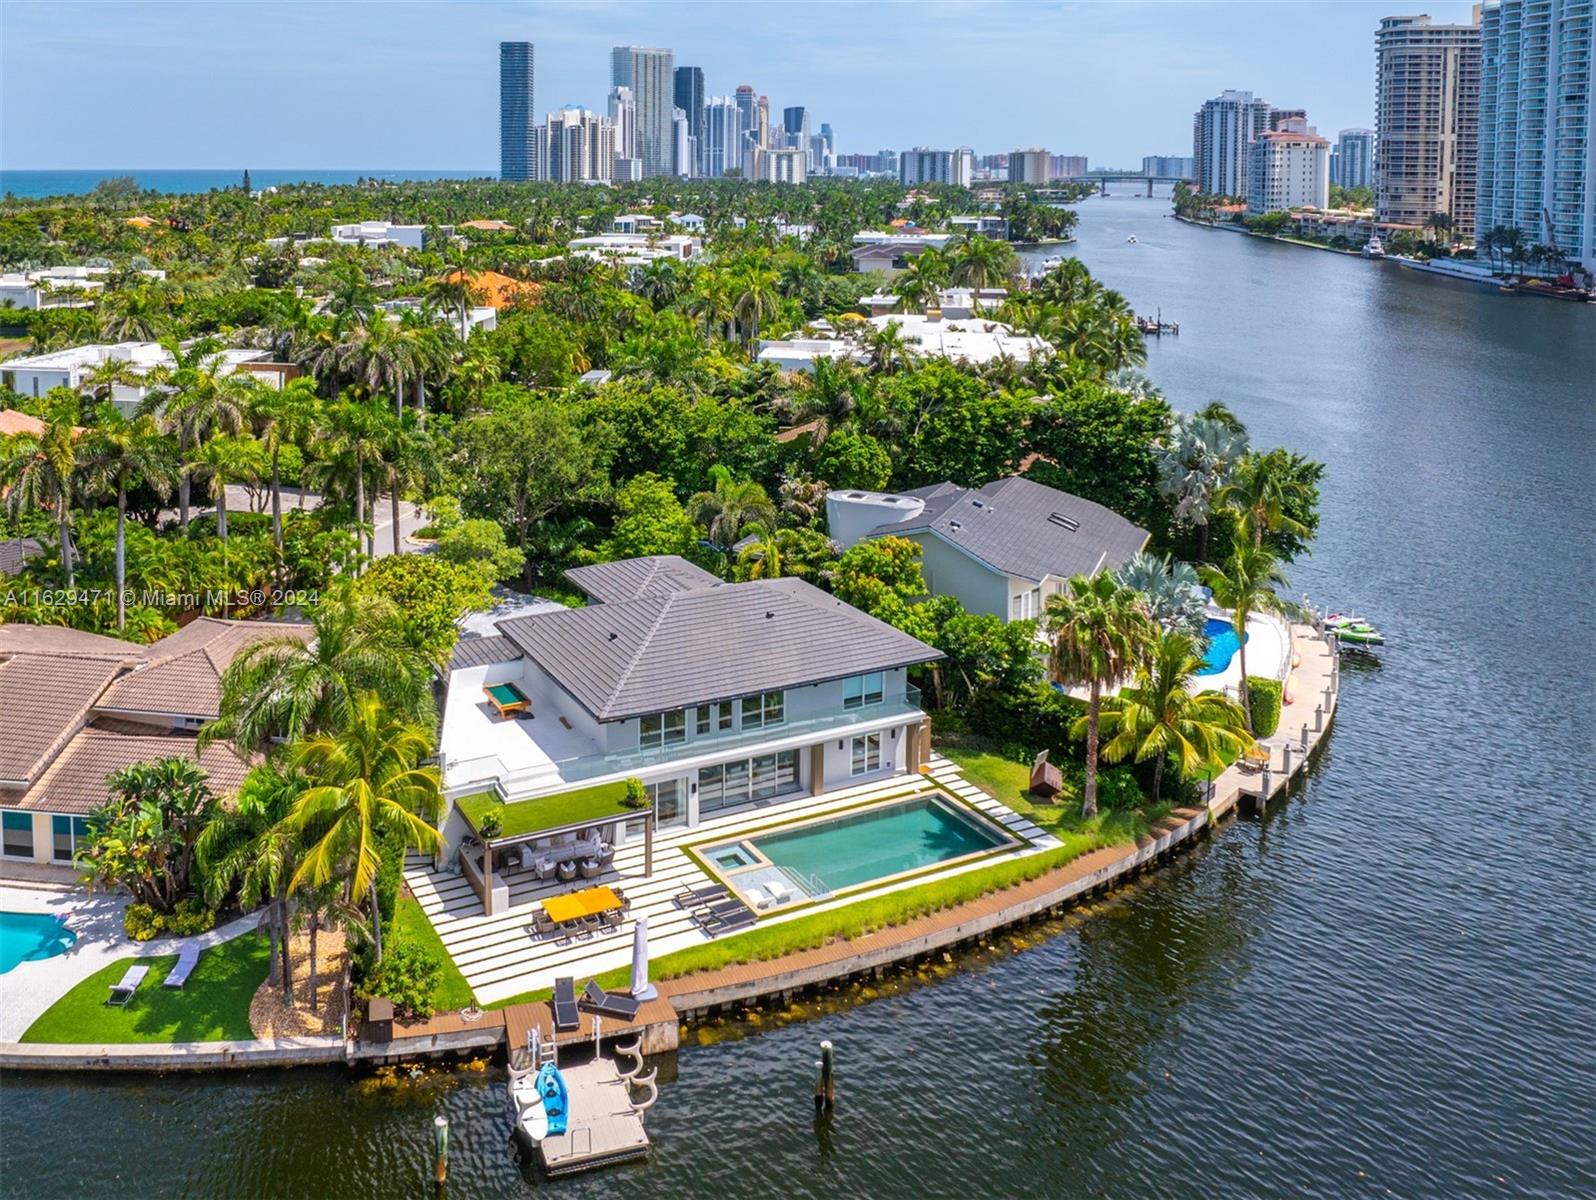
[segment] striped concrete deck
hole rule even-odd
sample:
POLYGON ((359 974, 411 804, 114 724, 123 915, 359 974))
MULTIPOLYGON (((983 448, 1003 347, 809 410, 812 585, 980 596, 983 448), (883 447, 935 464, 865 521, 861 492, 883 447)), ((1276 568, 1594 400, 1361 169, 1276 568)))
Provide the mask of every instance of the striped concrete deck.
MULTIPOLYGON (((482 1004, 551 986, 558 975, 589 976, 629 964, 635 916, 648 917, 650 952, 655 957, 709 940, 671 900, 680 890, 713 882, 684 852, 683 846, 712 839, 731 838, 774 823, 814 816, 925 787, 922 778, 900 775, 813 797, 805 795, 728 810, 703 821, 697 828, 667 831, 655 838, 653 877, 643 876, 643 845, 629 845, 617 851, 610 870, 582 885, 606 884, 622 887, 632 906, 620 929, 563 946, 533 936, 530 924, 543 899, 570 889, 572 885, 538 881, 528 873, 509 874, 509 910, 487 918, 465 879, 433 870, 430 860, 413 856, 407 863, 405 880, 482 1004)), ((1055 838, 964 779, 952 762, 934 755, 928 769, 930 780, 998 822, 1026 844, 1010 852, 1015 857, 1057 847, 1055 838)), ((770 915, 761 921, 774 923, 969 869, 972 863, 803 908, 795 913, 770 915)))

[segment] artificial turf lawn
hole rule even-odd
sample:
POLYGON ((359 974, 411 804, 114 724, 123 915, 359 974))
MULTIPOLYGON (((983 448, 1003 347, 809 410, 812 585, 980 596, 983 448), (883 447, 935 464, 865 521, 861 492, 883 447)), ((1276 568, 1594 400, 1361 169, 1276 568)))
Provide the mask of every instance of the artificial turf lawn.
POLYGON ((442 963, 443 971, 433 997, 435 1012, 446 1012, 466 1007, 473 1001, 473 994, 469 984, 448 952, 432 924, 416 900, 411 895, 401 895, 397 903, 393 925, 397 939, 417 943, 433 951, 442 963))
POLYGON ((152 1043, 249 1040, 255 1037, 249 1021, 249 1004, 268 973, 269 942, 263 933, 250 933, 202 951, 197 965, 182 988, 166 988, 163 981, 176 961, 176 955, 153 957, 135 955, 115 961, 76 985, 43 1013, 23 1035, 23 1043, 152 1043), (120 981, 134 962, 147 963, 151 969, 125 1006, 108 1005, 111 986, 120 981))
POLYGON ((626 807, 626 781, 616 781, 530 800, 501 804, 497 795, 491 792, 484 792, 456 800, 456 806, 475 828, 480 829, 481 821, 495 809, 501 810, 502 828, 493 841, 536 831, 636 814, 643 811, 626 807))

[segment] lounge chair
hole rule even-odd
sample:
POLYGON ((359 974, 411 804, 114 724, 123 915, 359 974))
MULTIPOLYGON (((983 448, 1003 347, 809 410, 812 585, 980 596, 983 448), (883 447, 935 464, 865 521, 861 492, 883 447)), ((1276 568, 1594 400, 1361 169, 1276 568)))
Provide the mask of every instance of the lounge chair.
POLYGON ((148 964, 133 964, 120 981, 112 986, 107 1003, 117 1006, 123 1006, 127 1004, 149 971, 148 964))
POLYGON ((197 964, 200 954, 200 948, 190 943, 180 951, 177 961, 168 973, 162 986, 181 989, 197 964))
POLYGON ((580 1006, 588 1011, 619 1018, 626 1021, 634 1020, 641 1003, 636 999, 624 993, 609 993, 600 988, 595 981, 590 980, 586 986, 579 1001, 580 1006))
POLYGON ((693 888, 688 888, 676 894, 672 901, 677 908, 686 909, 700 906, 718 899, 727 898, 729 894, 723 884, 712 884, 693 888))
POLYGON ((580 1017, 575 996, 574 981, 573 977, 560 977, 555 980, 552 1002, 554 1017, 554 1024, 556 1032, 573 1032, 579 1030, 581 1026, 580 1017))
POLYGON ((718 917, 711 918, 703 927, 706 933, 716 936, 750 927, 757 923, 757 914, 743 906, 741 913, 733 913, 718 917))

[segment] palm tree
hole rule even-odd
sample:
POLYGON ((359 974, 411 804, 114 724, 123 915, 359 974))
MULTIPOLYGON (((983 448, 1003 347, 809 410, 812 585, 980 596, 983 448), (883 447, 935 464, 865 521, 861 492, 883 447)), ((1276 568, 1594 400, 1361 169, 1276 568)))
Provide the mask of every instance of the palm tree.
POLYGON ((269 460, 273 541, 280 555, 284 546, 282 516, 280 464, 281 452, 286 447, 300 444, 310 436, 320 403, 313 380, 300 376, 280 389, 260 389, 248 414, 269 460))
POLYGON ((753 480, 736 481, 725 467, 718 464, 710 468, 711 489, 697 493, 688 502, 688 514, 695 523, 705 528, 710 541, 725 552, 738 540, 744 528, 755 524, 765 527, 773 527, 777 518, 775 507, 762 487, 753 480))
POLYGON ((1212 590, 1215 602, 1229 610, 1238 639, 1238 651, 1241 680, 1240 692, 1249 732, 1254 728, 1249 692, 1247 687, 1246 632, 1247 621, 1254 612, 1282 612, 1283 605, 1275 589, 1286 585, 1286 578, 1273 554, 1263 548, 1238 544, 1223 563, 1206 565, 1200 568, 1201 577, 1212 590))
POLYGON ((738 553, 737 564, 749 580, 780 578, 783 573, 782 549, 776 531, 759 524, 752 524, 748 528, 749 543, 738 553))
POLYGON ((1199 562, 1206 560, 1210 517, 1247 451, 1247 439, 1216 418, 1178 416, 1166 440, 1158 447, 1159 489, 1176 500, 1174 516, 1178 523, 1195 527, 1197 531, 1196 557, 1199 562))
POLYGON ((1150 620, 1166 631, 1201 635, 1205 620, 1205 604, 1200 591, 1200 579, 1195 569, 1186 562, 1163 558, 1144 549, 1126 562, 1113 573, 1118 581, 1141 595, 1150 620))
POLYGON ((381 918, 375 884, 381 861, 377 846, 382 837, 400 832, 408 848, 437 851, 443 843, 436 826, 445 811, 437 766, 421 764, 433 754, 433 741, 425 727, 396 718, 373 692, 361 692, 354 700, 346 719, 332 732, 314 735, 294 747, 293 760, 311 784, 296 801, 284 824, 310 841, 288 888, 292 892, 305 885, 322 886, 336 879, 343 880, 345 900, 352 905, 367 897, 377 962, 382 958, 381 918))
POLYGON ((375 538, 374 517, 368 512, 366 483, 368 468, 380 467, 382 429, 386 412, 382 407, 355 399, 347 395, 326 409, 328 443, 325 448, 327 460, 338 463, 352 474, 352 493, 356 522, 365 526, 365 544, 368 558, 375 556, 375 538))
POLYGON ((1018 260, 1014 250, 1007 242, 979 236, 959 240, 951 252, 952 267, 951 276, 954 283, 977 290, 993 288, 1006 283, 1015 272, 1018 260))
POLYGON ((1289 514, 1294 507, 1300 510, 1308 487, 1294 470, 1290 453, 1282 447, 1264 453, 1251 452, 1243 456, 1235 465, 1232 479, 1218 494, 1218 498, 1236 510, 1242 518, 1243 528, 1251 532, 1254 548, 1261 547, 1265 533, 1284 532, 1306 536, 1308 528, 1289 514))
POLYGON ((776 272, 761 266, 749 266, 737 272, 730 281, 736 295, 732 310, 745 336, 745 343, 750 347, 757 341, 760 324, 779 312, 779 295, 776 289, 778 278, 776 272))
POLYGON ((260 383, 248 374, 232 371, 216 339, 204 339, 187 347, 172 338, 161 343, 172 361, 150 373, 151 388, 141 403, 141 410, 155 415, 165 428, 177 436, 177 457, 182 466, 178 484, 179 526, 186 532, 188 528, 192 481, 190 462, 193 451, 214 433, 238 433, 260 383))
POLYGON ((227 494, 227 483, 259 478, 265 463, 261 444, 252 438, 239 436, 218 436, 204 443, 190 457, 184 465, 192 476, 209 480, 209 496, 216 506, 216 527, 218 536, 225 548, 229 537, 227 494))
POLYGON ((919 357, 915 342, 904 335, 899 321, 889 321, 879 328, 872 327, 864 336, 864 344, 867 354, 866 363, 869 370, 882 374, 892 374, 909 369, 919 357))
POLYGON ((404 648, 403 639, 394 633, 397 614, 368 599, 357 605, 346 587, 324 598, 310 613, 312 637, 280 636, 255 642, 238 655, 223 673, 219 716, 200 731, 202 744, 225 737, 243 754, 260 753, 278 737, 292 743, 314 733, 327 732, 347 720, 357 693, 373 692, 381 696, 390 711, 418 721, 429 720, 433 710, 430 664, 404 648))
POLYGON ((203 879, 205 900, 212 908, 220 905, 235 886, 242 907, 265 902, 274 963, 280 946, 280 974, 285 1000, 292 1004, 292 976, 289 937, 288 891, 302 848, 298 834, 285 822, 307 785, 303 777, 268 761, 249 770, 231 807, 221 808, 199 837, 196 848, 203 879))
POLYGON ((115 555, 116 627, 121 631, 126 625, 126 513, 129 488, 141 483, 152 488, 164 499, 170 494, 175 470, 170 440, 160 431, 153 416, 145 412, 129 420, 113 404, 107 401, 97 409, 95 422, 86 444, 90 483, 95 489, 115 492, 117 510, 115 555))
POLYGON ((68 589, 75 585, 74 552, 71 537, 72 508, 77 470, 77 435, 78 397, 65 389, 53 389, 51 406, 42 432, 26 432, 0 439, 0 493, 13 520, 24 511, 51 512, 55 515, 61 559, 68 589))
MULTIPOLYGON (((1101 750, 1111 763, 1131 758, 1139 762, 1156 758, 1152 800, 1155 806, 1160 802, 1162 775, 1172 754, 1183 777, 1205 766, 1220 766, 1251 744, 1242 707, 1215 689, 1193 694, 1189 686, 1204 663, 1193 637, 1181 632, 1161 632, 1154 640, 1136 682, 1105 703, 1101 718, 1102 730, 1109 738, 1101 750)), ((1073 736, 1081 736, 1087 717, 1074 722, 1073 736)))
POLYGON ((128 359, 108 358, 83 376, 80 387, 97 405, 111 400, 116 386, 139 387, 144 383, 144 378, 128 359))
POLYGON ((115 292, 100 302, 101 335, 114 342, 131 341, 147 342, 156 340, 168 324, 167 310, 159 295, 150 288, 142 286, 127 290, 115 292))
POLYGON ((1086 774, 1082 815, 1088 820, 1097 814, 1099 732, 1103 686, 1123 678, 1141 661, 1153 631, 1139 595, 1106 573, 1089 578, 1080 575, 1070 578, 1067 590, 1048 598, 1044 613, 1044 626, 1052 637, 1052 667, 1059 679, 1089 684, 1088 712, 1086 718, 1086 774))
POLYGON ((337 326, 346 327, 351 324, 366 325, 374 321, 379 310, 377 293, 359 267, 353 263, 345 263, 333 268, 333 285, 325 309, 334 315, 337 326))

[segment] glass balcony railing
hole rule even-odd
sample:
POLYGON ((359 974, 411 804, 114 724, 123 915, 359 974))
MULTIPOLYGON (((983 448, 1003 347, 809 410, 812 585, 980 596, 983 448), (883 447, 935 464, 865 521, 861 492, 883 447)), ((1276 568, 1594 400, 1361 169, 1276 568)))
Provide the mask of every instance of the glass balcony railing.
POLYGON ((496 784, 508 799, 520 799, 534 793, 552 793, 564 786, 602 777, 640 772, 669 763, 693 759, 722 757, 733 751, 800 740, 857 725, 895 717, 911 717, 922 713, 920 690, 909 685, 902 693, 884 696, 880 701, 849 707, 840 704, 821 713, 758 728, 688 738, 678 743, 653 748, 578 755, 516 770, 507 770, 496 756, 450 760, 445 769, 445 784, 451 791, 464 786, 496 784))

